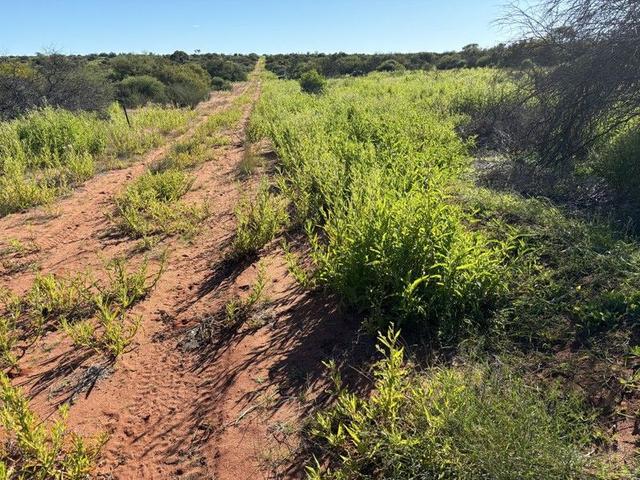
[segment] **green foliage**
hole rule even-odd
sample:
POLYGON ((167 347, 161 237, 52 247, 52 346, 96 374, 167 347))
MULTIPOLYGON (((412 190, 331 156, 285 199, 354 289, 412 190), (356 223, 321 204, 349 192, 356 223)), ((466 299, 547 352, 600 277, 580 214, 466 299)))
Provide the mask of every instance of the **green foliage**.
POLYGON ((146 173, 128 185, 120 195, 115 199, 116 211, 115 217, 118 229, 125 234, 135 238, 143 238, 160 234, 166 235, 181 234, 186 235, 193 234, 197 229, 198 225, 208 214, 207 208, 202 206, 186 204, 179 201, 182 196, 188 192, 194 180, 194 178, 179 170, 167 170, 155 173, 151 172, 146 173))
POLYGON ((211 79, 209 75, 200 65, 189 63, 187 64, 167 64, 158 69, 155 76, 166 85, 166 94, 169 101, 175 105, 182 107, 195 107, 199 102, 208 98, 211 79))
POLYGON ((134 108, 150 103, 164 103, 166 100, 165 85, 157 79, 148 75, 141 75, 139 76, 130 76, 118 83, 118 98, 128 107, 134 108))
POLYGON ((390 59, 383 62, 378 66, 376 70, 383 72, 400 72, 405 70, 405 66, 393 59, 390 59))
POLYGON ((204 67, 214 80, 218 78, 228 82, 247 81, 247 75, 250 69, 248 66, 241 65, 231 60, 226 60, 222 58, 214 58, 204 63, 204 67))
POLYGON ((445 340, 474 330, 488 317, 488 311, 506 291, 502 263, 509 245, 491 245, 487 238, 466 228, 463 213, 444 198, 436 177, 431 177, 429 190, 414 188, 404 192, 389 190, 388 177, 372 170, 364 181, 354 182, 350 201, 344 206, 335 207, 324 227, 326 246, 318 246, 313 255, 319 270, 319 279, 328 284, 350 304, 366 312, 379 322, 395 318, 398 324, 408 324, 420 330, 434 331, 445 340))
POLYGON ((582 450, 589 431, 584 420, 585 414, 578 401, 560 396, 557 392, 537 389, 517 379, 505 368, 490 368, 479 365, 434 368, 422 374, 415 374, 404 359, 404 349, 399 345, 398 333, 390 329, 386 336, 380 335, 378 348, 385 356, 374 368, 374 392, 369 398, 361 399, 343 388, 338 374, 333 372, 339 393, 335 406, 317 416, 312 434, 323 441, 331 462, 328 468, 318 466, 308 467, 308 478, 313 480, 402 479, 415 478, 498 479, 589 479, 590 459, 582 450))
POLYGON ((482 189, 460 188, 461 200, 479 220, 480 228, 493 238, 502 240, 517 235, 519 256, 509 267, 508 293, 504 307, 495 312, 494 326, 503 335, 536 349, 560 348, 570 341, 575 349, 580 345, 589 345, 603 356, 620 355, 632 340, 626 330, 640 315, 640 295, 637 284, 640 273, 640 246, 630 239, 618 237, 606 225, 586 222, 568 217, 546 202, 482 189), (605 341, 608 334, 612 336, 612 341, 605 341))
POLYGON ((326 80, 315 70, 311 70, 304 73, 300 78, 300 84, 302 91, 306 93, 317 94, 323 93, 326 87, 326 80))
POLYGON ((232 247, 234 256, 238 258, 254 254, 261 248, 274 238, 288 220, 284 202, 282 198, 273 196, 270 192, 268 182, 263 179, 255 197, 251 200, 245 198, 236 209, 236 235, 232 247))
POLYGON ((347 303, 370 316, 376 323, 393 319, 421 330, 437 333, 443 340, 472 333, 487 325, 490 313, 500 302, 505 292, 504 265, 508 260, 510 241, 494 242, 472 228, 473 219, 450 201, 448 186, 468 165, 467 144, 459 139, 455 130, 465 119, 456 113, 456 99, 462 95, 470 95, 486 77, 485 72, 470 72, 465 75, 442 74, 438 77, 415 74, 399 77, 377 74, 364 78, 333 81, 330 91, 322 96, 308 96, 295 91, 295 84, 287 82, 268 82, 252 119, 251 136, 266 136, 272 141, 281 160, 282 172, 278 185, 291 201, 297 223, 303 225, 309 220, 319 225, 317 236, 312 232, 311 242, 319 280, 338 293, 347 303))
POLYGON ((249 295, 243 299, 238 297, 231 300, 225 305, 225 323, 227 327, 236 327, 248 320, 252 312, 264 298, 264 289, 266 285, 266 270, 265 266, 262 262, 258 264, 257 272, 257 276, 251 288, 249 295))
POLYGON ((32 112, 28 115, 10 122, 0 123, 0 216, 51 202, 69 189, 92 177, 96 171, 106 167, 115 159, 142 153, 160 144, 164 135, 173 130, 183 129, 192 115, 184 111, 156 107, 140 109, 131 115, 134 128, 129 128, 119 107, 115 105, 109 109, 109 116, 106 120, 89 113, 73 113, 60 109, 46 108, 32 112))
POLYGON ((39 168, 57 166, 64 162, 68 155, 74 153, 82 153, 97 154, 103 152, 106 146, 105 133, 99 126, 97 118, 91 115, 82 113, 78 114, 48 107, 39 111, 35 111, 15 123, 16 133, 28 161, 27 168, 39 168))
POLYGON ((105 267, 106 281, 93 281, 88 273, 69 276, 38 275, 30 288, 22 298, 7 292, 0 297, 4 305, 0 319, 0 360, 7 368, 17 364, 14 348, 18 342, 30 340, 42 334, 45 328, 52 329, 62 328, 74 341, 77 345, 103 352, 114 357, 120 355, 131 342, 137 331, 141 319, 129 319, 127 311, 144 298, 157 282, 164 271, 165 260, 163 256, 157 273, 149 275, 147 260, 143 261, 137 268, 130 269, 123 257, 110 260, 105 267))
POLYGON ((6 442, 0 457, 0 474, 2 479, 21 479, 44 480, 56 479, 85 480, 89 478, 95 466, 100 451, 107 439, 104 435, 88 440, 69 432, 65 423, 68 407, 62 407, 59 413, 60 419, 49 425, 43 423, 31 409, 27 400, 20 390, 12 386, 6 374, 0 373, 0 399, 2 406, 0 413, 0 421, 7 436, 2 438, 6 442))
POLYGON ((39 329, 52 323, 56 323, 63 319, 74 320, 91 315, 94 309, 92 301, 89 281, 86 275, 80 274, 66 277, 56 276, 52 274, 42 275, 38 274, 23 300, 22 310, 31 323, 31 328, 39 329))
POLYGON ((120 356, 132 342, 140 326, 141 318, 129 319, 123 306, 105 302, 104 297, 98 296, 96 300, 98 327, 90 320, 82 320, 75 323, 71 323, 63 319, 61 323, 61 327, 77 346, 92 349, 115 358, 120 356))
POLYGON ((217 76, 212 78, 211 83, 212 89, 218 91, 229 91, 233 88, 230 82, 220 77, 217 77, 217 76))
MULTIPOLYGON (((594 154, 595 171, 605 179, 621 202, 628 202, 631 209, 637 209, 640 205, 640 131, 637 122, 619 132, 594 154)), ((640 216, 632 213, 631 217, 636 221, 640 220, 640 216)))

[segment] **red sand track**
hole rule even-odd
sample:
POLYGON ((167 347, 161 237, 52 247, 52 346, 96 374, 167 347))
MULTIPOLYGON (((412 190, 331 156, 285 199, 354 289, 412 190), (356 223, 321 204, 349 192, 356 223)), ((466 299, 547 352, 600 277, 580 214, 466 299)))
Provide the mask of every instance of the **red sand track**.
MULTIPOLYGON (((191 243, 175 238, 164 240, 156 250, 168 249, 169 257, 166 271, 151 294, 132 311, 144 319, 133 350, 119 358, 114 370, 104 369, 104 361, 97 355, 77 351, 61 333, 51 333, 39 341, 20 362, 21 372, 13 381, 28 393, 37 412, 44 417, 54 414, 58 405, 72 398, 69 420, 71 428, 83 434, 109 433, 96 477, 107 479, 164 479, 175 478, 233 480, 261 478, 302 478, 298 428, 326 387, 320 360, 349 348, 348 328, 330 305, 297 290, 276 247, 262 253, 267 269, 269 303, 263 326, 221 337, 215 345, 191 350, 180 349, 190 329, 208 316, 218 314, 232 295, 245 295, 255 275, 256 263, 240 265, 225 262, 225 252, 234 233, 234 210, 240 197, 256 180, 242 181, 237 172, 243 153, 243 132, 250 110, 248 105, 243 122, 232 134, 233 144, 213 150, 210 160, 195 172, 197 179, 186 200, 208 200, 212 213, 191 243), (104 376, 82 389, 83 381, 96 372, 104 376)), ((40 209, 0 218, 0 240, 35 241, 40 250, 21 260, 36 263, 42 273, 69 273, 101 269, 104 259, 125 254, 133 265, 144 257, 136 251, 137 242, 110 236, 111 223, 105 214, 111 210, 113 195, 166 151, 166 146, 148 153, 140 162, 128 168, 99 175, 47 210, 40 209)), ((210 114, 223 108, 242 92, 246 85, 237 85, 231 93, 218 94, 198 107, 198 116, 189 131, 210 114)), ((28 289, 33 279, 34 272, 9 273, 0 269, 0 285, 18 292, 28 289)))

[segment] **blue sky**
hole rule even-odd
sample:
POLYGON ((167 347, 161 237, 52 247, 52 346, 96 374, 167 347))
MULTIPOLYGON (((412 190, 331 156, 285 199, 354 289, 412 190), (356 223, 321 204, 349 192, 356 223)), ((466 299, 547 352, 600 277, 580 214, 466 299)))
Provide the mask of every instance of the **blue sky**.
POLYGON ((231 53, 236 52, 276 53, 289 52, 390 52, 441 51, 458 49, 469 43, 490 46, 505 38, 505 34, 490 22, 501 15, 503 0, 221 0, 191 0, 177 1, 155 0, 0 0, 2 19, 0 31, 0 54, 30 54, 52 48, 64 53, 119 52, 147 52, 166 53, 176 50, 231 53))

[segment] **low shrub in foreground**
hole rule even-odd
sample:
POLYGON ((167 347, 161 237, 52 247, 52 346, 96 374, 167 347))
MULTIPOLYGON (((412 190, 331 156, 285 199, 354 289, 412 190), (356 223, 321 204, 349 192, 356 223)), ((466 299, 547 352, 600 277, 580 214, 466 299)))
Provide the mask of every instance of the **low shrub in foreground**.
POLYGON ((399 193, 387 188, 387 178, 372 171, 368 179, 354 186, 351 201, 331 211, 324 228, 326 242, 314 242, 314 257, 319 269, 319 278, 351 305, 366 313, 379 323, 395 317, 400 324, 425 332, 434 332, 444 341, 478 329, 506 288, 503 264, 509 249, 509 241, 491 244, 482 234, 470 231, 465 225, 466 218, 458 207, 445 201, 444 189, 437 187, 435 178, 430 189, 414 188, 407 192, 399 193))
POLYGON ((236 219, 237 223, 236 234, 232 247, 234 256, 239 257, 253 254, 273 239, 288 219, 283 199, 272 195, 269 190, 269 184, 263 180, 255 197, 252 201, 245 198, 239 205, 236 211, 236 219))
POLYGON ((131 269, 124 258, 115 258, 105 265, 106 281, 96 281, 88 272, 68 276, 38 275, 29 290, 21 297, 9 291, 0 292, 0 362, 4 367, 13 367, 17 365, 16 346, 20 345, 23 349, 46 331, 62 328, 78 346, 92 349, 116 358, 123 353, 137 332, 140 318, 129 318, 128 311, 153 289, 164 271, 165 260, 164 256, 156 273, 149 274, 147 259, 136 268, 131 269))
POLYGON ((2 404, 0 411, 0 424, 2 425, 4 446, 0 454, 0 477, 4 480, 16 479, 45 480, 55 479, 76 480, 87 480, 95 466, 100 451, 106 440, 105 436, 101 435, 94 439, 88 440, 69 432, 65 423, 67 411, 66 407, 60 410, 60 419, 48 425, 41 421, 30 408, 29 403, 22 392, 11 384, 5 373, 0 373, 0 400, 2 404))
POLYGON ((118 229, 127 235, 137 238, 143 238, 159 234, 190 234, 195 232, 200 221, 208 215, 206 206, 191 205, 180 202, 180 198, 189 190, 194 179, 186 173, 176 170, 167 170, 158 173, 148 172, 130 184, 115 200, 116 208, 116 220, 118 229))
POLYGON ((482 366, 446 367, 432 369, 423 374, 417 374, 405 363, 403 348, 398 345, 398 334, 390 330, 388 334, 379 338, 379 348, 386 356, 376 365, 374 393, 368 398, 362 399, 341 388, 339 377, 335 377, 339 391, 336 406, 317 416, 312 433, 325 447, 330 460, 328 468, 317 465, 308 467, 308 477, 312 480, 421 479, 576 479, 595 478, 588 474, 589 458, 582 452, 588 433, 580 403, 576 400, 560 397, 556 392, 537 389, 515 378, 504 368, 491 370, 482 366))

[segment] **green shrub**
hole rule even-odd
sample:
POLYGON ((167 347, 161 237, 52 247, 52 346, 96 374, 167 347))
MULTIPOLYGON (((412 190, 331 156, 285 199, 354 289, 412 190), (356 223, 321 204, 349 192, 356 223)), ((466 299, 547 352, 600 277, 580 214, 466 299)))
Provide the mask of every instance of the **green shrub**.
POLYGON ((59 166, 64 164, 69 156, 78 153, 98 154, 104 151, 106 146, 105 130, 100 128, 98 119, 90 114, 74 113, 65 110, 48 107, 41 110, 33 111, 25 117, 16 121, 16 132, 26 156, 28 168, 38 168, 59 166))
POLYGON ((132 108, 141 106, 150 102, 160 104, 166 102, 165 85, 154 77, 147 75, 140 76, 129 76, 122 80, 118 85, 118 98, 128 107, 132 108))
POLYGON ((366 313, 379 323, 390 319, 424 332, 436 332, 444 340, 475 331, 484 323, 506 287, 502 265, 507 247, 489 246, 489 240, 478 233, 471 232, 463 225, 468 221, 457 207, 447 201, 443 195, 444 188, 432 176, 430 189, 412 188, 405 192, 397 192, 388 188, 388 178, 382 173, 371 170, 366 178, 354 184, 351 198, 345 205, 335 207, 329 215, 324 228, 326 242, 315 246, 313 255, 318 267, 319 277, 351 305, 366 313))
POLYGON ((26 116, 10 122, 0 123, 0 216, 36 206, 50 203, 57 197, 77 185, 92 177, 96 171, 113 166, 112 160, 143 153, 162 142, 163 136, 173 131, 183 131, 194 112, 172 108, 146 107, 129 113, 134 127, 129 127, 120 108, 114 103, 108 110, 108 119, 102 119, 90 113, 75 113, 50 107, 33 111, 26 116))
MULTIPOLYGON (((621 201, 628 202, 635 208, 640 207, 640 129, 638 125, 634 125, 618 134, 596 153, 595 171, 605 178, 610 186, 621 201)), ((640 220, 640 215, 636 215, 634 220, 640 220)))
POLYGON ((211 81, 212 89, 218 91, 229 91, 233 88, 230 82, 220 77, 213 77, 211 81))
POLYGON ((335 406, 317 416, 312 434, 323 441, 330 460, 328 467, 308 466, 308 479, 313 480, 343 480, 433 478, 510 480, 515 479, 589 479, 590 458, 581 450, 589 436, 584 412, 579 402, 574 399, 562 397, 553 390, 546 391, 533 387, 514 377, 505 367, 492 369, 479 365, 435 368, 418 375, 404 360, 404 352, 398 341, 398 334, 390 330, 386 336, 380 336, 378 349, 386 355, 376 366, 374 392, 369 398, 361 399, 342 388, 338 374, 334 373, 339 393, 335 406))
POLYGON ((247 69, 232 61, 225 60, 221 58, 209 60, 205 64, 205 68, 212 78, 218 77, 229 82, 246 81, 247 79, 247 69))
POLYGON ((302 90, 304 93, 319 94, 325 90, 326 86, 326 80, 315 70, 311 70, 301 75, 299 82, 302 90))
POLYGON ((99 296, 96 300, 98 323, 97 328, 91 320, 82 320, 78 322, 71 323, 63 319, 61 325, 66 334, 70 337, 76 346, 91 349, 109 356, 115 359, 125 352, 133 340, 139 328, 141 321, 141 316, 131 320, 124 309, 117 305, 107 303, 99 296))
POLYGON ((404 71, 405 69, 404 65, 393 59, 388 59, 390 60, 386 60, 379 65, 376 70, 383 72, 397 72, 404 71))
POLYGON ((65 423, 68 407, 61 408, 59 412, 60 418, 51 425, 44 424, 31 409, 28 401, 19 389, 12 386, 5 373, 0 373, 0 400, 2 404, 0 411, 0 422, 3 427, 3 439, 5 445, 0 456, 0 479, 22 479, 45 480, 54 479, 85 480, 90 477, 98 458, 100 451, 107 439, 105 435, 100 435, 94 439, 88 440, 69 432, 65 423))
POLYGON ((185 107, 195 107, 199 102, 208 98, 211 83, 211 79, 208 73, 199 65, 190 63, 188 64, 171 64, 165 65, 156 72, 155 76, 166 85, 166 94, 169 101, 178 106, 185 107))
POLYGON ((129 185, 125 189, 115 200, 117 226, 120 231, 134 238, 143 238, 160 234, 168 235, 177 234, 189 235, 195 232, 199 224, 209 213, 205 206, 189 205, 178 201, 189 190, 194 179, 185 173, 177 170, 167 170, 158 173, 149 172, 143 175, 129 185))
POLYGON ((54 186, 47 183, 31 177, 26 177, 23 170, 24 165, 20 165, 8 167, 8 159, 5 159, 5 171, 4 175, 0 175, 0 216, 28 209, 34 206, 50 204, 56 198, 59 193, 59 189, 54 186))
POLYGON ((237 257, 241 257, 255 253, 275 237, 287 220, 287 214, 282 198, 275 197, 270 193, 267 181, 263 180, 254 199, 250 200, 245 198, 236 209, 236 236, 233 243, 233 254, 237 257))
POLYGON ((281 177, 278 185, 291 202, 297 224, 316 224, 317 241, 313 240, 313 256, 318 268, 318 280, 340 295, 344 301, 377 322, 397 321, 423 332, 437 333, 443 341, 474 333, 488 325, 492 310, 500 303, 506 289, 504 264, 510 241, 496 243, 473 229, 473 219, 453 204, 447 192, 454 181, 467 168, 469 143, 461 140, 455 131, 464 118, 455 113, 455 99, 478 90, 477 84, 485 85, 486 72, 457 76, 441 74, 446 79, 439 81, 422 73, 401 76, 371 75, 366 78, 335 80, 326 95, 312 97, 298 93, 293 82, 268 82, 250 124, 250 137, 269 136, 281 160, 281 177))

